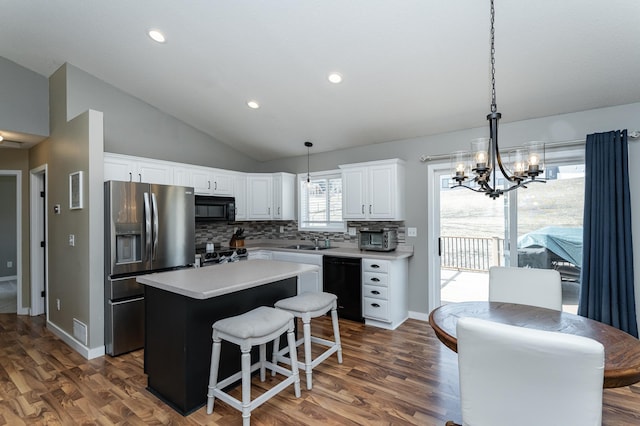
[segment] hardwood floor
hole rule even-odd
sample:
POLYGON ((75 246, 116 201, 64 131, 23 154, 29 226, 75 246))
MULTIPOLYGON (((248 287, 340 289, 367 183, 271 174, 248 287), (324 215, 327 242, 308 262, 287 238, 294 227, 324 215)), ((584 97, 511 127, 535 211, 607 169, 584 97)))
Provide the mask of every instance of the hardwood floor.
MULTIPOLYGON (((314 390, 307 391, 302 377, 302 396, 296 400, 291 386, 253 412, 251 418, 252 425, 444 425, 446 420, 461 421, 458 397, 457 356, 438 341, 427 323, 410 319, 395 331, 388 331, 345 320, 340 320, 344 362, 338 365, 335 355, 314 369, 314 390)), ((179 415, 146 390, 142 350, 114 358, 107 356, 87 361, 46 330, 44 317, 30 317, 0 313, 0 424, 17 425, 127 424, 134 425, 160 424, 175 425, 241 425, 240 412, 217 400, 213 415, 207 415, 204 407, 186 417, 179 415)), ((640 384, 624 388, 604 390, 603 425, 640 425, 640 384)), ((330 318, 320 318, 313 321, 314 334, 332 335, 330 318)), ((264 388, 255 376, 253 381, 254 397, 264 388)), ((265 386, 270 386, 276 378, 268 377, 265 386)))

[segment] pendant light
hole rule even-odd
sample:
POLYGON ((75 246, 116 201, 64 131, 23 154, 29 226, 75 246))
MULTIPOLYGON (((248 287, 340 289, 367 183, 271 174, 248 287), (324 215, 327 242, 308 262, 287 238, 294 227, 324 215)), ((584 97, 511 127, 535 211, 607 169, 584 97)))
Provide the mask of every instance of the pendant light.
POLYGON ((307 148, 307 177, 306 182, 308 187, 310 184, 310 149, 313 145, 313 143, 308 141, 307 141, 303 143, 307 148))
POLYGON ((498 145, 498 124, 502 114, 497 111, 495 81, 495 29, 494 25, 495 17, 494 1, 491 0, 491 47, 490 52, 491 74, 491 112, 486 116, 489 123, 490 137, 475 139, 471 142, 471 153, 464 151, 454 152, 451 156, 451 168, 452 178, 457 184, 452 188, 463 187, 478 192, 482 192, 494 200, 504 193, 527 185, 533 182, 545 182, 535 178, 543 172, 544 162, 544 144, 540 142, 530 142, 523 148, 518 148, 510 153, 511 174, 507 169, 502 160, 498 145), (496 164, 504 179, 512 185, 503 188, 498 187, 496 164), (474 178, 469 177, 469 170, 475 174, 474 178))

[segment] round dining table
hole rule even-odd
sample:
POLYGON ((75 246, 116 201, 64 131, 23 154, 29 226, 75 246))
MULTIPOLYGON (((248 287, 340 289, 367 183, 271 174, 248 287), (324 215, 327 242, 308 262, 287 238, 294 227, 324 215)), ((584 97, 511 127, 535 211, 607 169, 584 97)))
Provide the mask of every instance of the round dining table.
POLYGON ((627 386, 640 381, 640 340, 623 331, 600 322, 566 312, 526 305, 498 302, 462 302, 443 305, 433 310, 429 316, 429 322, 439 340, 450 349, 457 352, 457 340, 456 333, 457 319, 465 317, 472 317, 517 326, 576 335, 591 338, 603 344, 605 351, 604 388, 611 388, 627 386))

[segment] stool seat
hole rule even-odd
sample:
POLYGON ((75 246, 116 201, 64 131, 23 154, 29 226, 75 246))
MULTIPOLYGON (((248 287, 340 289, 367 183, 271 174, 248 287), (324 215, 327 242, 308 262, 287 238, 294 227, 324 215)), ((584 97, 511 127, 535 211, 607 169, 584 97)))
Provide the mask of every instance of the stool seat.
POLYGON ((280 300, 273 305, 279 310, 287 311, 303 321, 303 338, 296 341, 296 347, 304 344, 304 362, 293 360, 298 357, 287 347, 277 351, 274 346, 273 359, 274 364, 280 361, 292 365, 297 362, 299 369, 305 371, 306 377, 307 389, 312 389, 312 370, 334 353, 337 353, 338 362, 342 364, 342 351, 337 313, 337 295, 325 292, 309 292, 280 300), (330 309, 334 334, 334 341, 332 341, 311 335, 311 319, 326 314, 330 309), (312 342, 328 348, 314 359, 312 358, 311 347, 312 342), (288 352, 290 356, 286 357, 288 352))
POLYGON ((324 292, 307 292, 299 295, 280 300, 274 304, 276 308, 299 314, 316 311, 324 309, 323 314, 328 311, 333 302, 337 300, 337 296, 333 294, 324 292))
POLYGON ((238 316, 223 319, 215 322, 212 329, 240 339, 257 338, 268 336, 280 328, 286 325, 291 318, 291 314, 287 312, 263 306, 238 316))
POLYGON ((215 398, 221 399, 232 407, 242 412, 243 426, 250 426, 250 412, 293 383, 296 397, 300 397, 300 384, 297 359, 295 352, 296 344, 294 334, 294 317, 291 313, 273 308, 263 306, 243 314, 217 321, 212 325, 213 331, 212 335, 213 341, 210 374, 207 396, 207 413, 212 414, 214 406, 215 398), (240 345, 241 355, 241 371, 234 374, 218 382, 218 372, 222 339, 240 345), (286 369, 272 362, 266 360, 266 343, 273 341, 277 351, 280 335, 287 333, 288 350, 292 351, 292 359, 291 370, 286 369), (271 369, 273 375, 277 372, 283 374, 286 378, 253 400, 251 400, 251 373, 260 369, 260 380, 264 383, 267 367, 271 369), (240 379, 242 383, 242 402, 222 390, 240 379), (259 361, 251 366, 251 347, 259 344, 259 361))

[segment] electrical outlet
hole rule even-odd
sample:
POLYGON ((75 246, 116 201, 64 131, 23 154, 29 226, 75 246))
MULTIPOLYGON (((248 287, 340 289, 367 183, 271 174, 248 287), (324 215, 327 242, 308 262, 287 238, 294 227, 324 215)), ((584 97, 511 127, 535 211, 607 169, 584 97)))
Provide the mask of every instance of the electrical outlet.
POLYGON ((12 268, 13 266, 13 262, 11 261, 7 261, 7 268, 12 268))
POLYGON ((408 228, 407 229, 407 236, 412 237, 417 237, 417 228, 415 227, 410 227, 408 228))
POLYGON ((284 226, 281 225, 280 228, 280 233, 284 233, 284 226))
POLYGON ((353 236, 357 235, 356 234, 356 228, 354 227, 349 227, 348 230, 348 235, 353 236))
POLYGON ((58 311, 62 310, 61 309, 61 304, 60 299, 56 299, 56 306, 58 311))
POLYGON ((75 246, 75 235, 73 234, 69 234, 68 239, 69 246, 75 246))

